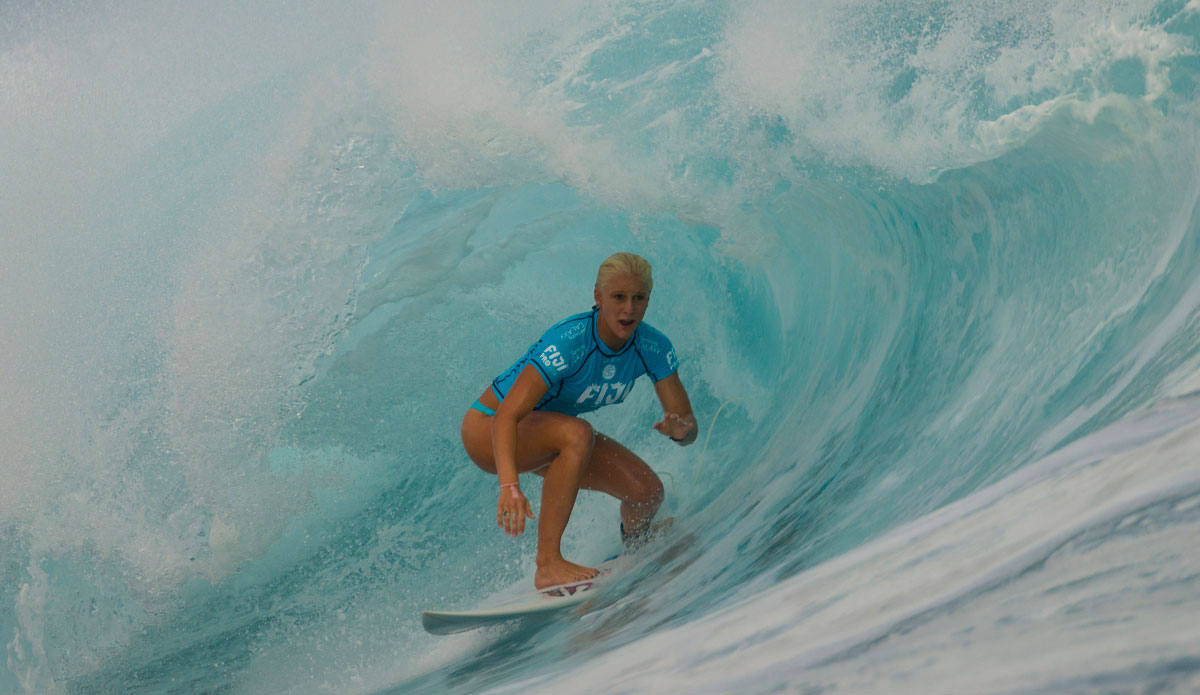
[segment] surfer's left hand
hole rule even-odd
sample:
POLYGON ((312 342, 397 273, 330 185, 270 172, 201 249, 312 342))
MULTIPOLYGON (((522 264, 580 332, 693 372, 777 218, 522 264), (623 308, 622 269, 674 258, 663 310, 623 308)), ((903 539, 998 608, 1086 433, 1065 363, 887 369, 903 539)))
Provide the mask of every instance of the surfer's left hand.
POLYGON ((654 429, 677 442, 688 438, 696 427, 695 422, 690 422, 675 414, 665 412, 662 420, 653 425, 654 429))

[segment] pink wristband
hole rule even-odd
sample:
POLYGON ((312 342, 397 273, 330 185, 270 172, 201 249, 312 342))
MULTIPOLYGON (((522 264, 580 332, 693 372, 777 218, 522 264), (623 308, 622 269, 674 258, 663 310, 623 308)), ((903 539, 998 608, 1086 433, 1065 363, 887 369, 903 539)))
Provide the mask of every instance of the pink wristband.
POLYGON ((505 488, 510 488, 511 494, 513 498, 518 498, 520 493, 518 492, 519 488, 519 482, 512 482, 514 483, 501 484, 500 486, 502 490, 505 488))

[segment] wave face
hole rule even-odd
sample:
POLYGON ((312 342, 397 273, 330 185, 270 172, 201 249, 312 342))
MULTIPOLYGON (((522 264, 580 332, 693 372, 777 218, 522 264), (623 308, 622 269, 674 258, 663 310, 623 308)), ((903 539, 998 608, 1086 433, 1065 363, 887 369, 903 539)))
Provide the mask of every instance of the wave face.
MULTIPOLYGON (((876 1, 338 3, 42 3, 17 0, 0 20, 0 167, 2 374, 0 485, 0 691, 21 693, 802 692, 1186 692, 1200 687, 1194 616, 1200 613, 1200 306, 1199 5, 1194 1, 881 3, 876 1), (464 407, 552 322, 589 306, 594 267, 613 250, 637 251, 656 265, 649 321, 672 337, 703 432, 696 447, 673 448, 649 428, 659 411, 648 384, 591 420, 663 471, 674 532, 642 557, 611 599, 578 621, 433 639, 418 626, 420 608, 465 606, 532 575, 533 534, 510 543, 491 524, 496 482, 467 462, 457 438, 464 407)), ((619 548, 615 502, 583 494, 566 535, 567 556, 595 562, 619 548)))

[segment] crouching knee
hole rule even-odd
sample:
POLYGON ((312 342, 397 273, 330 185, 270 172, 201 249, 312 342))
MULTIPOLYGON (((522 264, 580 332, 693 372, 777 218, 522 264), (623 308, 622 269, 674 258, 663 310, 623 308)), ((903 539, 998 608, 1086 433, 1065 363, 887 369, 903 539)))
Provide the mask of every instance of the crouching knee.
POLYGON ((590 423, 580 418, 573 418, 564 427, 561 449, 578 455, 585 463, 590 456, 595 440, 595 431, 590 423))
POLYGON ((639 488, 636 492, 636 499, 629 501, 642 507, 656 509, 662 502, 665 496, 665 492, 663 484, 657 475, 651 474, 641 481, 639 488))

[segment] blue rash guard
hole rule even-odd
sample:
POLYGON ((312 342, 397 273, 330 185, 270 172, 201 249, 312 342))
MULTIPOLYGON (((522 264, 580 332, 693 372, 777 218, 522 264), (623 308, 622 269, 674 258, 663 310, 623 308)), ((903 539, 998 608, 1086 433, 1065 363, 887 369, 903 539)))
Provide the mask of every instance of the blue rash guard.
POLYGON ((672 345, 664 334, 643 322, 638 325, 633 335, 619 350, 613 351, 598 337, 596 323, 597 309, 568 317, 547 330, 512 367, 493 380, 492 387, 498 399, 502 400, 527 364, 534 364, 549 390, 534 409, 577 415, 624 401, 638 377, 647 373, 655 383, 677 372, 678 364, 672 345))

